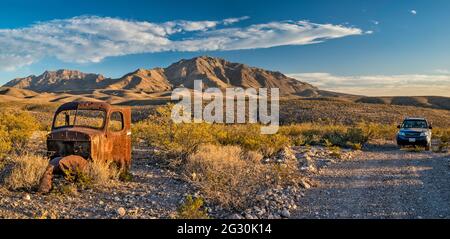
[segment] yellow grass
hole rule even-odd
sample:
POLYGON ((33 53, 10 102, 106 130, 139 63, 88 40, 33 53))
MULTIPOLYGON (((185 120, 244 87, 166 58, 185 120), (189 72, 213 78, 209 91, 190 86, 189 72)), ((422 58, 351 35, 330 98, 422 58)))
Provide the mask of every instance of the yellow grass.
POLYGON ((7 159, 4 166, 1 170, 1 181, 7 188, 15 190, 21 189, 30 190, 36 188, 39 184, 40 180, 48 165, 48 159, 43 157, 29 154, 29 155, 14 156, 9 159, 7 159))
POLYGON ((198 185, 205 197, 222 206, 237 209, 245 208, 254 198, 258 192, 276 185, 288 183, 293 183, 295 179, 299 177, 297 165, 295 161, 280 165, 264 164, 260 161, 262 155, 255 152, 245 152, 238 146, 228 146, 204 145, 199 147, 198 151, 189 157, 184 167, 184 173, 194 184, 198 185))

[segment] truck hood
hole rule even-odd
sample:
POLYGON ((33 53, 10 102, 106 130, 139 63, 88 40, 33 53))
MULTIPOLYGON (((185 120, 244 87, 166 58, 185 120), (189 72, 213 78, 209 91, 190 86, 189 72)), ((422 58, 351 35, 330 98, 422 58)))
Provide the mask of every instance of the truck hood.
POLYGON ((410 132, 415 133, 419 132, 420 133, 429 131, 427 130, 429 129, 419 128, 403 128, 399 130, 402 132, 406 132, 404 133, 410 132))
POLYGON ((47 139, 50 140, 74 141, 89 141, 93 139, 94 137, 99 135, 103 133, 103 131, 99 130, 81 127, 74 127, 72 128, 62 128, 54 130, 49 134, 47 139))

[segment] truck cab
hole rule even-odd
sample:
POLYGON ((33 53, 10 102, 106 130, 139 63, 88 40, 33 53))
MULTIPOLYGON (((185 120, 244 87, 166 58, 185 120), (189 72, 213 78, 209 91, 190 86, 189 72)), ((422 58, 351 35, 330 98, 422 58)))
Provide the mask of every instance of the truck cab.
POLYGON ((122 169, 128 170, 131 163, 131 109, 128 107, 115 107, 103 102, 71 102, 61 105, 56 111, 53 120, 51 131, 47 138, 47 149, 51 160, 57 158, 62 158, 73 155, 79 156, 88 161, 94 161, 99 160, 108 161, 112 161, 118 165, 122 169))

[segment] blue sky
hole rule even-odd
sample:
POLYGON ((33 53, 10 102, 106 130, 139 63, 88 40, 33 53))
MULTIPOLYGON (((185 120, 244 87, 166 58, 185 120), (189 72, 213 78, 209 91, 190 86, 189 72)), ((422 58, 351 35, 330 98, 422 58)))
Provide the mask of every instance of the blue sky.
POLYGON ((450 95, 450 1, 444 0, 351 1, 347 0, 333 1, 133 1, 13 1, 8 0, 0 2, 0 84, 17 77, 63 68, 103 74, 108 77, 118 77, 139 68, 164 67, 182 58, 189 58, 200 55, 209 55, 281 72, 330 90, 370 95, 450 95))

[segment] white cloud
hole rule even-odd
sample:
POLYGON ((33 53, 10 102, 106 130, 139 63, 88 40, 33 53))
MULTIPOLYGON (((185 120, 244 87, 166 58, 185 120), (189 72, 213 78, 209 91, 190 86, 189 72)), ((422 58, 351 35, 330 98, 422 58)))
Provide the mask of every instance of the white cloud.
POLYGON ((16 55, 12 54, 6 55, 1 55, 0 53, 0 70, 7 71, 13 71, 21 67, 32 64, 34 61, 33 57, 29 55, 16 55))
POLYGON ((436 69, 435 72, 439 74, 450 74, 450 70, 444 69, 436 69))
POLYGON ((297 74, 288 74, 293 78, 313 84, 321 89, 354 94, 358 94, 372 96, 394 96, 398 95, 411 96, 438 95, 445 96, 450 96, 450 74, 419 74, 397 75, 373 75, 351 76, 339 76, 326 73, 299 73, 297 74))
POLYGON ((418 14, 417 13, 417 11, 415 10, 411 10, 410 13, 414 15, 418 14))
MULTIPOLYGON (((361 29, 329 24, 318 24, 305 21, 284 21, 282 22, 274 22, 263 24, 258 24, 243 28, 230 28, 208 31, 201 34, 200 41, 202 44, 204 39, 214 39, 218 43, 214 46, 218 49, 231 50, 265 48, 288 45, 301 45, 319 43, 329 39, 338 38, 353 35, 358 35, 363 34, 361 29)), ((196 45, 194 40, 191 44, 196 45)))
POLYGON ((318 43, 330 39, 363 34, 361 29, 339 25, 313 23, 305 21, 283 21, 252 25, 245 27, 230 27, 231 24, 247 19, 249 17, 231 18, 220 21, 188 21, 180 20, 161 23, 155 23, 143 21, 134 21, 107 17, 81 16, 68 19, 56 20, 37 23, 28 27, 16 29, 0 29, 0 70, 12 70, 36 62, 45 57, 53 57, 66 62, 86 63, 91 62, 99 62, 107 57, 141 53, 146 53, 170 51, 238 50, 243 49, 264 48, 287 45, 298 45, 318 43))
POLYGON ((223 20, 224 25, 230 25, 241 21, 246 20, 250 18, 249 16, 242 16, 244 17, 234 18, 228 18, 223 20))
POLYGON ((379 25, 379 21, 375 20, 370 21, 375 25, 379 25))

